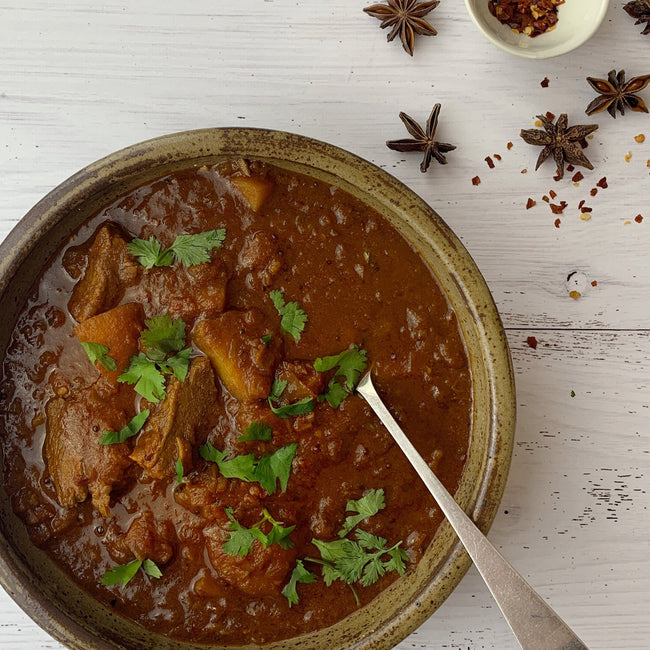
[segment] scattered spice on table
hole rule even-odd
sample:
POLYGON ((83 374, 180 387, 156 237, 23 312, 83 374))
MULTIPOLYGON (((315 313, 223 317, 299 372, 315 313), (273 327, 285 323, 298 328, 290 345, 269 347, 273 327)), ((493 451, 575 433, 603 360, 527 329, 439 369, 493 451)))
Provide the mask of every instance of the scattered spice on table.
MULTIPOLYGON (((581 297, 582 294, 579 291, 573 290, 569 293, 569 295, 572 299, 577 300, 581 297)), ((576 395, 572 394, 572 397, 576 395)))
POLYGON ((640 214, 638 214, 634 219, 636 223, 641 223, 643 220, 643 216, 640 214))
POLYGON ((606 177, 602 177, 596 184, 597 186, 603 189, 607 189, 608 187, 607 181, 606 177))
POLYGON ((413 56, 416 35, 436 36, 437 32, 423 17, 438 6, 439 0, 420 2, 416 0, 386 0, 387 4, 376 4, 362 9, 369 15, 382 21, 379 27, 384 28, 393 27, 387 37, 389 42, 399 35, 404 49, 409 55, 413 56))
POLYGON ((606 109, 612 117, 616 118, 616 110, 624 115, 626 107, 635 112, 649 112, 644 100, 636 95, 650 83, 650 74, 635 77, 625 82, 625 70, 620 70, 617 74, 616 70, 610 70, 607 80, 590 77, 586 78, 589 84, 600 96, 595 98, 588 106, 585 111, 588 116, 606 109))
POLYGON ((650 0, 633 0, 624 5, 624 10, 632 17, 636 19, 635 26, 647 22, 644 30, 640 33, 645 35, 650 34, 650 0))
POLYGON ((598 129, 598 125, 575 125, 569 128, 567 114, 562 113, 554 124, 547 116, 540 115, 536 116, 545 130, 531 129, 525 129, 520 132, 522 139, 529 144, 543 147, 537 161, 535 169, 537 170, 545 160, 552 156, 556 164, 557 174, 554 178, 558 180, 563 178, 565 161, 571 164, 593 169, 593 166, 581 150, 580 141, 584 140, 587 135, 598 129))
POLYGON ((555 199, 557 197, 557 193, 553 190, 551 189, 549 192, 550 197, 553 199, 555 199))
POLYGON ((560 204, 550 204, 550 208, 554 215, 555 214, 562 214, 564 210, 567 206, 568 205, 566 201, 561 201, 560 204))
POLYGON ((579 171, 573 175, 572 180, 574 183, 578 183, 582 180, 584 179, 584 175, 579 171))
POLYGON ((529 171, 526 168, 524 169, 522 169, 520 173, 523 174, 525 174, 529 171))
POLYGON ((507 150, 511 150, 514 145, 513 144, 511 141, 509 141, 506 146, 507 150))
POLYGON ((570 395, 573 399, 576 395, 576 394, 574 390, 571 390, 570 395))
POLYGON ((538 342, 535 336, 528 336, 526 340, 527 345, 531 348, 533 349, 537 349, 538 342))
POLYGON ((634 139, 637 143, 643 143, 645 140, 645 135, 643 134, 639 134, 635 136, 634 139))
POLYGON ((537 204, 536 201, 529 197, 526 204, 526 209, 528 210, 535 206, 537 204))
POLYGON ((440 164, 448 164, 444 154, 456 149, 455 145, 435 141, 435 133, 437 129, 441 104, 435 104, 427 121, 425 130, 412 118, 404 112, 400 112, 399 116, 408 131, 414 138, 387 141, 386 146, 392 150, 403 152, 423 152, 424 156, 420 166, 421 172, 425 173, 434 157, 440 164))
POLYGON ((558 21, 558 7, 563 4, 565 0, 488 0, 488 9, 499 21, 518 33, 523 33, 531 37, 536 37, 554 28, 558 21))
POLYGON ((628 151, 624 158, 625 160, 625 162, 629 163, 632 157, 632 152, 630 151, 628 151))
POLYGON ((540 82, 540 86, 543 88, 547 88, 549 85, 549 81, 548 77, 546 77, 540 82))
POLYGON ((495 165, 491 157, 489 156, 488 156, 484 159, 490 169, 494 169, 495 165))
POLYGON ((592 215, 589 213, 584 212, 580 214, 580 219, 584 221, 588 221, 590 220, 592 215))
POLYGON ((502 156, 496 153, 494 154, 493 155, 494 159, 498 160, 496 161, 500 161, 502 160, 502 156))
POLYGON ((596 188, 592 188, 590 191, 590 195, 593 197, 597 195, 598 191, 598 189, 596 188))
POLYGON ((595 280, 591 281, 591 287, 596 287, 598 284, 599 283, 595 280))
POLYGON ((472 178, 472 183, 474 186, 478 186, 481 182, 481 180, 479 176, 476 176, 472 178))
POLYGON ((556 218, 554 222, 554 226, 557 228, 560 228, 561 221, 560 218, 556 218))

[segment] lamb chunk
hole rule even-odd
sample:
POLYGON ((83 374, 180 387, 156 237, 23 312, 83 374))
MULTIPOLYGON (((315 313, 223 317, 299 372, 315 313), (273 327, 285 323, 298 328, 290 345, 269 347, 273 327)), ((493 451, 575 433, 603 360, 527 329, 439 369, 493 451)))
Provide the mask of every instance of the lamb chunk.
POLYGON ((193 467, 193 447, 205 441, 214 417, 218 396, 214 375, 209 360, 203 357, 198 357, 192 360, 185 382, 181 382, 174 377, 168 383, 165 399, 156 406, 152 406, 152 412, 139 436, 131 457, 136 462, 147 471, 152 478, 160 479, 175 475, 175 463, 180 457, 185 473, 193 467))
POLYGON ((278 336, 273 336, 267 345, 262 341, 262 337, 270 333, 265 324, 261 313, 255 309, 244 312, 234 311, 226 312, 216 319, 199 321, 192 332, 193 341, 208 357, 224 385, 235 398, 241 401, 249 401, 266 398, 270 392, 275 367, 279 360, 281 342, 278 336))
POLYGON ((116 227, 111 225, 104 225, 98 230, 87 256, 88 264, 82 279, 74 287, 68 306, 69 311, 76 320, 81 322, 93 316, 116 306, 123 297, 125 289, 138 281, 142 268, 128 252, 126 239, 116 227))
POLYGON ((259 597, 267 595, 277 595, 281 590, 289 573, 294 565, 297 556, 295 548, 283 549, 279 544, 275 543, 266 548, 256 540, 250 553, 243 557, 236 555, 230 555, 224 552, 223 545, 227 539, 229 531, 227 523, 214 523, 202 529, 210 561, 220 577, 243 592, 254 597, 259 597))
POLYGON ((269 197, 274 188, 274 183, 268 179, 258 176, 237 176, 230 179, 233 184, 237 187, 244 198, 254 212, 258 212, 269 197))
POLYGON ((145 512, 133 521, 126 534, 124 541, 126 546, 138 560, 150 559, 158 565, 164 565, 172 559, 174 552, 174 544, 176 537, 173 525, 169 519, 161 522, 156 522, 152 512, 145 512))
POLYGON ((255 289, 266 290, 271 284, 274 277, 282 268, 282 253, 279 249, 276 235, 263 231, 258 231, 247 235, 238 258, 238 264, 241 269, 249 272, 247 279, 250 286, 255 289))
POLYGON ((283 361, 278 367, 276 371, 276 379, 288 382, 281 398, 289 403, 310 397, 315 399, 320 394, 324 391, 326 382, 324 373, 320 373, 315 370, 312 362, 302 361, 283 361))
POLYGON ((155 267, 144 271, 141 283, 126 296, 137 302, 147 305, 148 316, 164 313, 168 314, 173 318, 181 317, 190 328, 197 318, 215 318, 225 309, 228 274, 224 261, 218 259, 208 263, 203 263, 189 267, 178 265, 171 267, 155 267))
POLYGON ((110 495, 113 488, 121 486, 128 478, 128 469, 133 464, 129 458, 130 448, 128 443, 104 445, 99 442, 103 430, 116 431, 124 427, 129 419, 124 409, 117 405, 117 400, 108 399, 94 385, 74 393, 67 399, 53 398, 46 405, 47 420, 45 446, 45 457, 50 475, 56 490, 57 500, 62 507, 71 508, 84 501, 90 492, 93 504, 105 518, 110 518, 110 495))
POLYGON ((73 331, 80 341, 96 343, 109 347, 108 355, 116 361, 118 368, 114 371, 109 370, 98 362, 94 363, 100 372, 113 384, 117 384, 117 379, 129 364, 130 358, 138 353, 138 343, 141 331, 144 327, 144 309, 139 303, 127 303, 92 317, 77 325, 73 331))

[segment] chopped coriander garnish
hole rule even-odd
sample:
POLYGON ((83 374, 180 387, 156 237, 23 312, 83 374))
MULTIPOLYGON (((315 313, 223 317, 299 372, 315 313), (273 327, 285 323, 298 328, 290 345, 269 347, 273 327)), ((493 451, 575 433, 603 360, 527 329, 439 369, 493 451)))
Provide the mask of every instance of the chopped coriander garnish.
POLYGON ((136 435, 140 431, 144 424, 150 413, 149 409, 144 409, 130 420, 120 431, 104 431, 99 440, 100 443, 105 445, 114 444, 119 444, 124 442, 129 438, 136 435))
POLYGON ((184 472, 183 464, 181 458, 178 458, 175 463, 176 479, 178 484, 181 484, 183 480, 184 472))
POLYGON ((272 290, 269 295, 278 313, 281 317, 281 328, 292 336, 294 340, 299 341, 303 330, 308 319, 306 313, 302 310, 297 302, 290 302, 285 304, 285 300, 282 292, 278 290, 272 290))
POLYGON ((405 563, 409 560, 406 552, 400 548, 401 540, 388 549, 386 539, 371 534, 358 528, 355 533, 357 540, 356 542, 346 538, 325 542, 312 538, 312 543, 319 549, 323 563, 323 577, 328 587, 336 580, 340 580, 348 584, 353 584, 360 581, 363 586, 368 586, 374 583, 387 572, 394 570, 401 576, 405 570, 405 563))
POLYGON ((145 322, 146 329, 141 333, 141 339, 145 347, 145 352, 132 357, 129 365, 126 369, 118 378, 118 382, 134 384, 134 390, 151 402, 158 402, 165 398, 165 374, 173 374, 180 381, 185 381, 189 367, 191 348, 182 349, 185 343, 186 333, 186 326, 182 319, 178 318, 173 320, 167 315, 153 317, 145 322), (173 352, 177 353, 170 357, 173 352))
POLYGON ((296 565, 293 570, 288 584, 283 589, 281 593, 286 597, 290 607, 299 602, 299 597, 297 591, 297 584, 309 584, 315 582, 317 579, 316 575, 305 568, 303 563, 301 560, 297 560, 296 565))
POLYGON ((141 265, 150 270, 154 266, 170 266, 176 260, 185 266, 191 266, 210 261, 209 251, 222 245, 226 233, 225 229, 217 229, 190 235, 178 235, 169 249, 163 249, 159 241, 153 235, 147 240, 136 238, 131 241, 127 246, 130 253, 137 258, 141 265))
POLYGON ((158 578, 162 577, 162 573, 158 566, 150 559, 146 559, 143 561, 139 560, 135 560, 127 564, 115 566, 104 573, 101 584, 105 586, 109 586, 121 583, 122 590, 126 585, 136 574, 141 567, 146 574, 154 578, 158 578))
POLYGON ((576 394, 574 390, 571 390, 570 395, 572 398, 576 396, 576 394))
POLYGON ((327 391, 318 397, 319 401, 327 400, 332 408, 337 408, 349 393, 353 392, 359 380, 361 373, 367 368, 367 351, 353 344, 348 349, 337 355, 328 356, 316 359, 314 363, 315 370, 319 372, 325 372, 337 367, 336 371, 328 385, 327 391), (343 384, 336 380, 339 376, 344 378, 343 384))
POLYGON ((226 451, 219 451, 209 442, 199 448, 200 456, 206 460, 217 463, 220 473, 226 478, 236 478, 248 482, 258 482, 270 495, 276 492, 278 479, 282 491, 286 491, 292 464, 297 448, 296 442, 281 448, 270 454, 264 454, 261 458, 257 459, 254 454, 240 455, 229 458, 230 452, 226 451))
POLYGON ((258 440, 263 441, 268 441, 272 439, 272 428, 268 425, 261 422, 253 422, 245 429, 245 433, 239 437, 238 441, 254 441, 258 440))
POLYGON ((268 334, 270 335, 265 335, 261 337, 261 341, 266 345, 268 345, 272 339, 272 335, 268 334))
POLYGON ((283 380, 274 380, 268 400, 270 408, 275 415, 282 418, 287 418, 291 416, 295 416, 312 412, 315 406, 313 398, 307 397, 290 404, 282 406, 275 406, 273 403, 279 401, 287 385, 287 381, 283 380))
POLYGON ((101 344, 81 341, 80 342, 88 357, 91 363, 99 362, 107 371, 117 371, 117 364, 115 360, 107 354, 110 352, 108 347, 101 344))
POLYGON ((229 555, 238 555, 243 557, 252 551, 253 545, 255 540, 259 541, 265 549, 274 543, 278 543, 284 549, 292 548, 293 544, 289 536, 296 526, 285 527, 273 518, 265 508, 263 512, 263 519, 250 528, 246 528, 239 523, 234 516, 232 508, 228 507, 225 511, 230 521, 229 528, 231 533, 223 546, 224 552, 229 555), (266 522, 271 523, 271 530, 266 535, 261 529, 261 525, 266 522))
POLYGON ((371 490, 359 500, 348 500, 346 507, 346 511, 352 511, 358 513, 355 515, 349 515, 346 519, 342 528, 338 534, 340 538, 344 537, 358 524, 365 519, 376 514, 385 507, 384 490, 380 489, 376 490, 371 490))

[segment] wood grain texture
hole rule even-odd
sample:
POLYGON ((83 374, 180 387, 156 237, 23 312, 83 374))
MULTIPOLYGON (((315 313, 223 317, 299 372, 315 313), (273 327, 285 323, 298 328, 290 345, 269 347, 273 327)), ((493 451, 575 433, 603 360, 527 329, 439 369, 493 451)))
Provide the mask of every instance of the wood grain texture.
MULTIPOLYGON (((611 68, 625 68, 629 77, 650 72, 650 41, 622 10, 623 0, 613 0, 599 34, 573 53, 547 61, 518 60, 496 49, 475 30, 460 0, 444 0, 430 16, 439 36, 417 39, 413 60, 395 43, 387 44, 377 22, 360 11, 369 1, 241 0, 237 2, 148 0, 117 2, 25 0, 18 5, 0 1, 0 240, 48 190, 88 163, 122 147, 157 135, 191 128, 240 125, 283 129, 337 144, 388 170, 428 201, 461 238, 485 275, 508 330, 517 374, 519 421, 511 474, 502 507, 489 537, 593 648, 646 649, 650 635, 649 497, 650 457, 650 233, 650 117, 642 114, 584 116, 584 108, 594 96, 584 77, 605 76, 611 68), (533 172, 538 152, 517 136, 545 111, 569 113, 570 122, 600 124, 586 152, 596 168, 575 187, 570 176, 555 183, 552 162, 533 172), (442 102, 439 139, 457 144, 446 166, 419 173, 419 156, 388 151, 383 141, 406 136, 397 114, 402 110, 424 122, 434 102, 442 102), (555 228, 556 216, 542 199, 552 189, 569 204, 555 228), (578 202, 593 208, 589 222, 579 218, 578 202), (603 176, 609 185, 592 197, 589 192, 603 176), (491 170, 484 159, 496 153, 503 157, 491 170), (530 335, 539 341, 535 351, 525 341, 530 335), (568 293, 577 288, 582 295, 575 301, 568 293), (633 139, 641 132, 647 136, 642 144, 633 139), (538 204, 526 211, 529 196, 538 204)), ((508 650, 516 646, 476 572, 472 570, 441 609, 398 647, 508 650)), ((14 650, 60 648, 0 592, 0 647, 14 650)))

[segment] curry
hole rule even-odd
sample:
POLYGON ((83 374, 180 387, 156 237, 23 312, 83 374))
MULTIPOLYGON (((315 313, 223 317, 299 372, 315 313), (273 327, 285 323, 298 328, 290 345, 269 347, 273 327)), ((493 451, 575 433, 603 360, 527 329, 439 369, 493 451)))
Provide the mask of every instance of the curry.
POLYGON ((221 644, 266 643, 329 626, 365 604, 418 562, 442 521, 441 513, 398 447, 354 389, 362 373, 372 367, 374 382, 415 445, 452 494, 458 486, 468 450, 471 421, 471 380, 467 355, 455 315, 432 272, 408 242, 376 211, 333 185, 263 163, 239 160, 175 173, 134 190, 82 225, 48 264, 15 325, 0 377, 0 421, 4 466, 4 488, 33 541, 77 583, 108 608, 153 631, 180 640, 221 644))

